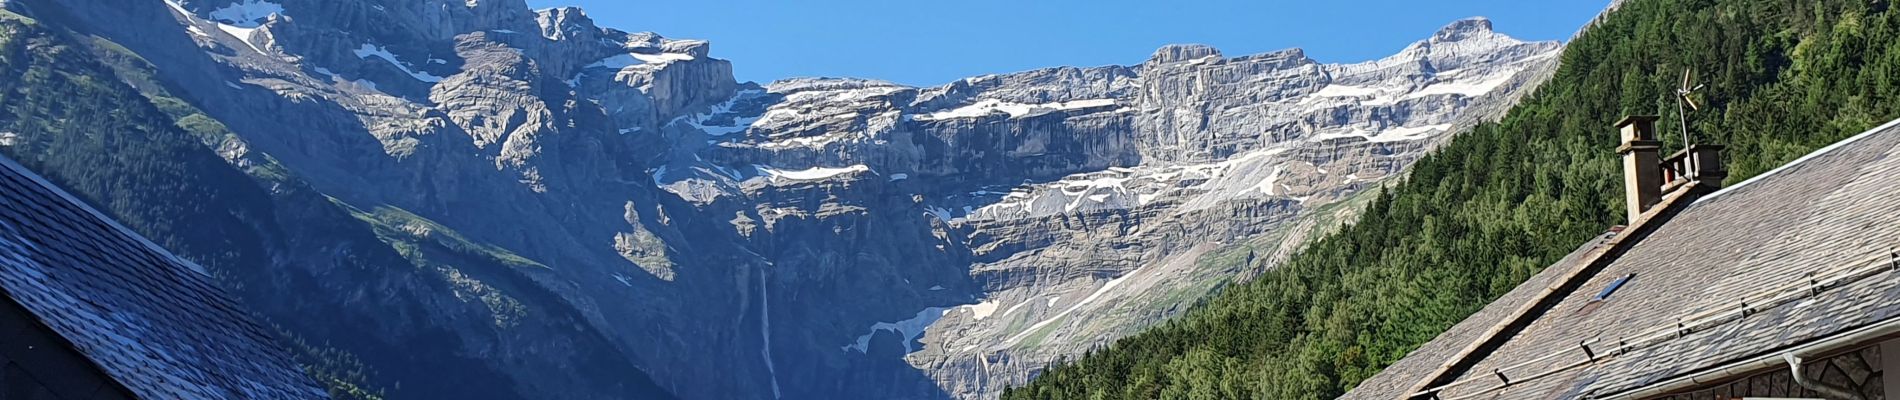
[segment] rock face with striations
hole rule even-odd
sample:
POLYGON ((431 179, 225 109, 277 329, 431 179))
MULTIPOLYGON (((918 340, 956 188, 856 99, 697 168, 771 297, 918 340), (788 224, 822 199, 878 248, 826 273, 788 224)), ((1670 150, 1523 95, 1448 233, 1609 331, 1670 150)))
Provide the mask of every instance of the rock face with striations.
MULTIPOLYGON (((578 9, 529 10, 522 1, 197 0, 106 6, 89 2, 14 0, 39 13, 57 13, 152 60, 177 92, 243 137, 246 151, 266 154, 335 200, 361 209, 388 208, 428 221, 429 233, 516 255, 524 268, 493 276, 456 273, 454 278, 495 281, 483 289, 533 309, 572 310, 573 329, 522 331, 544 316, 509 314, 519 325, 393 327, 429 332, 462 345, 468 361, 497 371, 519 390, 496 397, 567 398, 612 394, 613 369, 572 373, 548 364, 568 351, 606 354, 628 361, 682 398, 990 398, 1060 356, 1074 356, 1171 315, 1244 272, 1199 261, 1226 243, 1285 232, 1311 213, 1392 176, 1458 128, 1495 113, 1539 82, 1555 63, 1559 44, 1523 42, 1495 33, 1486 19, 1462 20, 1389 58, 1355 64, 1323 64, 1293 50, 1229 58, 1207 45, 1167 45, 1142 64, 1085 68, 1064 67, 970 78, 928 89, 860 79, 796 78, 762 85, 736 82, 706 42, 600 28, 578 9), (611 348, 569 349, 561 345, 595 341, 611 348)), ((394 359, 374 367, 383 386, 453 380, 394 359)))

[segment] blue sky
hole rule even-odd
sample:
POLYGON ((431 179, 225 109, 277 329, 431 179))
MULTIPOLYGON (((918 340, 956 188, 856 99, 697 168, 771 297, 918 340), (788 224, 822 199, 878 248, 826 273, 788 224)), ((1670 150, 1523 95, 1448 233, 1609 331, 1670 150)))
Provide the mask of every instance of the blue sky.
POLYGON ((1609 0, 1424 0, 1300 1, 1271 0, 1139 1, 1115 0, 931 0, 694 0, 658 2, 615 0, 527 0, 533 8, 580 5, 601 25, 629 31, 652 31, 668 37, 710 40, 714 57, 732 60, 739 80, 764 82, 795 76, 863 77, 921 86, 943 84, 963 77, 1064 65, 1087 66, 1142 63, 1158 46, 1171 43, 1202 43, 1216 46, 1228 57, 1298 47, 1322 62, 1354 62, 1386 56, 1458 19, 1473 16, 1491 17, 1498 31, 1526 40, 1564 40, 1597 14, 1609 0))

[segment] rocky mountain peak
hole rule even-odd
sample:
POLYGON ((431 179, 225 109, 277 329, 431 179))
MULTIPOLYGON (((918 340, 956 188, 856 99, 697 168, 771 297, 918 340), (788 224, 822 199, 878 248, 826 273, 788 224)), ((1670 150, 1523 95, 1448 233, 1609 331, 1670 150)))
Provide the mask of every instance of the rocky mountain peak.
POLYGON ((537 22, 541 29, 543 37, 553 40, 559 40, 599 30, 593 20, 578 7, 557 7, 537 11, 537 22))
MULTIPOLYGON (((1047 365, 1161 320, 1240 271, 1200 267, 1199 256, 1225 243, 1298 228, 1294 221, 1391 177, 1460 126, 1526 91, 1553 63, 1557 43, 1523 43, 1492 31, 1488 19, 1464 19, 1393 57, 1356 64, 1319 64, 1297 49, 1231 57, 1202 43, 1162 46, 1144 64, 1049 68, 975 77, 925 89, 869 79, 797 78, 761 85, 735 82, 729 61, 712 57, 709 42, 603 28, 579 8, 529 9, 522 0, 171 0, 166 18, 115 32, 112 39, 171 38, 179 43, 129 44, 153 59, 208 114, 339 201, 387 206, 546 268, 454 271, 449 283, 497 282, 491 292, 522 303, 524 326, 574 326, 574 331, 523 330, 521 345, 490 338, 489 320, 423 322, 456 329, 452 338, 484 351, 473 367, 498 369, 529 398, 610 398, 616 387, 586 379, 631 368, 580 376, 538 367, 560 351, 595 353, 608 361, 636 363, 684 398, 990 398, 1047 365)), ((69 9, 101 26, 127 25, 106 1, 0 0, 69 9)), ((399 379, 439 379, 425 363, 384 368, 399 379)))
POLYGON ((1308 57, 1303 48, 1287 48, 1268 52, 1245 56, 1241 56, 1234 58, 1237 60, 1268 60, 1273 62, 1283 68, 1292 68, 1315 63, 1317 62, 1308 57))
POLYGON ((710 52, 710 43, 704 40, 688 39, 681 40, 670 40, 664 41, 661 47, 663 52, 684 54, 694 57, 707 57, 710 52))
POLYGON ((1370 63, 1372 68, 1387 68, 1406 65, 1402 68, 1415 68, 1422 72, 1457 70, 1466 66, 1488 64, 1501 59, 1513 59, 1535 54, 1549 54, 1562 45, 1555 42, 1527 42, 1494 31, 1492 21, 1484 17, 1470 17, 1444 26, 1427 39, 1416 42, 1393 56, 1370 63))
POLYGON ((1206 58, 1211 56, 1220 58, 1221 52, 1212 46, 1201 44, 1171 44, 1159 48, 1151 57, 1150 61, 1156 64, 1188 61, 1206 58))
POLYGON ((1480 16, 1462 19, 1454 22, 1442 28, 1435 33, 1432 40, 1441 42, 1462 40, 1474 35, 1494 35, 1493 24, 1489 18, 1480 16))

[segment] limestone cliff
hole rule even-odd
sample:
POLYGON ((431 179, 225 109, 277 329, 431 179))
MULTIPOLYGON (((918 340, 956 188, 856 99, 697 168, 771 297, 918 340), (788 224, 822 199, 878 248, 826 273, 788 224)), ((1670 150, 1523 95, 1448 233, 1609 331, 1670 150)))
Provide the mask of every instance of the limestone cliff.
MULTIPOLYGON (((1057 68, 975 77, 928 89, 862 79, 801 78, 763 84, 737 82, 707 42, 601 28, 577 8, 531 10, 520 0, 184 0, 169 2, 11 0, 119 43, 156 65, 166 86, 237 133, 243 154, 267 155, 328 197, 396 223, 400 231, 507 254, 520 268, 495 274, 449 274, 510 283, 481 287, 531 309, 572 310, 572 330, 537 329, 542 314, 509 315, 523 324, 430 326, 438 320, 411 315, 417 326, 391 326, 459 343, 468 362, 495 369, 519 390, 496 397, 569 398, 613 392, 596 379, 564 369, 559 360, 592 352, 629 361, 683 398, 989 398, 1059 356, 1076 354, 1166 317, 1244 272, 1202 260, 1235 244, 1270 237, 1298 237, 1333 205, 1393 175, 1460 127, 1493 114, 1531 88, 1555 65, 1559 44, 1521 42, 1494 32, 1486 19, 1461 20, 1391 57, 1357 64, 1322 64, 1295 50, 1231 57, 1204 45, 1167 46, 1135 65, 1057 68), (611 348, 574 349, 580 337, 611 348)), ((394 360, 377 366, 384 384, 455 380, 394 360)))

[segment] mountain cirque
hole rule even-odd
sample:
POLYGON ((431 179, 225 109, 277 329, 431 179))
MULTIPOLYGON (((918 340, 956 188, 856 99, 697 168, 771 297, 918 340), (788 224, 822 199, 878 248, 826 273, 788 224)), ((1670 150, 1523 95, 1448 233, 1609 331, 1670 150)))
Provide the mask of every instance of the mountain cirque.
MULTIPOLYGON (((84 31, 118 42, 156 66, 165 85, 239 134, 219 149, 235 165, 270 156, 323 193, 355 208, 399 210, 416 218, 411 235, 450 235, 527 260, 506 273, 443 271, 444 279, 478 284, 530 310, 565 310, 578 316, 574 325, 531 331, 540 315, 496 309, 497 323, 430 326, 427 317, 388 315, 461 345, 467 360, 500 372, 516 390, 496 397, 568 398, 610 393, 618 369, 572 371, 535 359, 590 352, 624 358, 682 398, 991 398, 1060 356, 1072 356, 1161 320, 1247 271, 1205 257, 1267 239, 1281 253, 1351 208, 1329 206, 1375 187, 1464 125, 1495 115, 1546 77, 1556 64, 1560 43, 1523 42, 1496 33, 1484 18, 1458 21, 1391 57, 1357 64, 1319 64, 1298 49, 1229 58, 1207 45, 1167 45, 1140 65, 1050 69, 975 77, 927 89, 861 79, 799 78, 764 84, 734 82, 729 61, 713 58, 710 43, 600 28, 576 8, 530 10, 522 1, 242 0, 126 3, 11 0, 8 5, 62 18, 84 31), (606 342, 611 349, 563 349, 582 338, 606 342)), ((376 367, 383 384, 452 380, 394 361, 376 367)))

